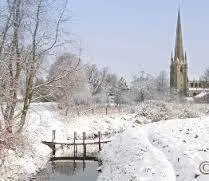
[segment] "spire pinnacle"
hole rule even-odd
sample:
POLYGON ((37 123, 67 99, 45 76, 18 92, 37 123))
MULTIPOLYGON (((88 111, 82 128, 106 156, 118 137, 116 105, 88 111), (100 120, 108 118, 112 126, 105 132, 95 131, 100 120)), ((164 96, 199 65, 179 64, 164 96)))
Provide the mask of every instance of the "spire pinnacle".
POLYGON ((180 8, 179 7, 178 11, 177 26, 176 31, 176 35, 175 50, 175 55, 174 57, 176 61, 177 59, 178 58, 180 62, 184 62, 183 43, 182 33, 181 18, 180 8))
POLYGON ((185 50, 185 57, 184 55, 185 63, 187 63, 187 54, 185 50))
POLYGON ((173 62, 173 52, 171 52, 171 62, 173 62))

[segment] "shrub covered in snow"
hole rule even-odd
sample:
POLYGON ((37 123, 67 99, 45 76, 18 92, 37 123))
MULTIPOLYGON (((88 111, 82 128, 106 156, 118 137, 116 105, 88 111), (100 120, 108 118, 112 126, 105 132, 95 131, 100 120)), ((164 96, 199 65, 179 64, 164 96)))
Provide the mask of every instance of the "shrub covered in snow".
POLYGON ((179 118, 179 119, 188 118, 194 118, 199 117, 203 115, 203 110, 200 111, 200 108, 196 109, 198 108, 194 105, 188 104, 183 104, 167 102, 159 101, 145 101, 137 106, 137 112, 138 116, 142 116, 145 117, 153 122, 159 121, 161 120, 165 120, 179 118))

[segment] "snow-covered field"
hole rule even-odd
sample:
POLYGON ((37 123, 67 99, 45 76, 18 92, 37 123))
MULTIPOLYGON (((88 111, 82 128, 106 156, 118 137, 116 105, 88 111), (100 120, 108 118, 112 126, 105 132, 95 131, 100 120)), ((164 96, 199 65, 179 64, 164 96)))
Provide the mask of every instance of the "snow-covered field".
MULTIPOLYGON (((209 180, 209 176, 202 176, 197 168, 202 160, 209 160, 207 152, 209 149, 209 144, 207 136, 209 132, 209 117, 207 117, 208 109, 206 105, 180 105, 172 103, 156 102, 151 101, 142 104, 133 108, 128 109, 123 113, 117 113, 109 115, 96 115, 66 118, 62 117, 57 110, 56 104, 48 103, 32 105, 27 124, 23 132, 24 139, 27 137, 26 143, 28 143, 25 150, 17 151, 7 150, 5 158, 4 167, 0 168, 0 181, 26 180, 30 176, 34 174, 45 166, 49 158, 51 150, 40 142, 43 140, 51 140, 52 130, 56 129, 56 139, 63 141, 73 138, 73 132, 77 131, 80 139, 83 131, 87 133, 87 138, 94 138, 99 130, 103 133, 103 139, 107 136, 112 138, 112 142, 104 146, 100 156, 103 161, 102 173, 97 180, 114 180, 112 181, 122 180, 126 181, 131 180, 135 181, 142 180, 177 180, 182 181, 203 180, 209 180), (179 118, 188 118, 193 117, 193 119, 176 119, 179 118)), ((62 154, 63 150, 59 150, 57 154, 62 154)))

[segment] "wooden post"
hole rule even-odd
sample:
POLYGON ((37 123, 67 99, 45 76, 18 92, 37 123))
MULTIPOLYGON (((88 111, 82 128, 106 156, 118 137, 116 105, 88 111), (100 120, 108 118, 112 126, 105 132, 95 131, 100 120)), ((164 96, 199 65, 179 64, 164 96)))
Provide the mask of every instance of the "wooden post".
POLYGON ((52 173, 55 173, 55 163, 52 159, 51 165, 52 169, 52 173))
MULTIPOLYGON (((77 157, 77 145, 75 143, 75 157, 77 157)), ((76 141, 77 139, 77 132, 74 132, 74 135, 76 141)))
POLYGON ((92 110, 92 114, 94 114, 94 109, 92 107, 91 112, 92 110))
POLYGON ((73 171, 75 174, 76 168, 76 161, 74 159, 73 164, 73 171))
POLYGON ((74 149, 73 148, 74 152, 74 155, 73 153, 74 160, 75 162, 75 153, 76 155, 75 150, 76 149, 75 146, 76 146, 75 143, 75 139, 76 133, 74 131, 74 145, 73 143, 74 149))
POLYGON ((101 137, 101 132, 99 130, 98 134, 99 142, 99 151, 101 151, 101 141, 100 143, 101 137))
POLYGON ((87 133, 83 132, 83 172, 85 169, 85 164, 86 150, 86 143, 85 145, 86 134, 87 133))
POLYGON ((85 145, 86 134, 87 133, 83 132, 83 158, 85 161, 86 153, 86 143, 85 145))
POLYGON ((84 159, 83 162, 83 172, 85 170, 86 164, 84 159))
POLYGON ((106 106, 106 116, 108 113, 108 108, 106 106))
POLYGON ((55 142, 55 137, 56 131, 54 130, 52 130, 52 156, 55 157, 56 152, 55 145, 54 140, 55 142))

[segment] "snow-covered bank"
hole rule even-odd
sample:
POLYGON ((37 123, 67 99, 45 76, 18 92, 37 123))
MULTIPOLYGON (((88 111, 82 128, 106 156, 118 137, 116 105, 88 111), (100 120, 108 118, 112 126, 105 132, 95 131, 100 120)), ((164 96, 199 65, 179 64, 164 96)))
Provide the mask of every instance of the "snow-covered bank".
POLYGON ((116 136, 113 141, 105 146, 101 154, 101 157, 103 161, 103 171, 97 180, 102 181, 129 181, 147 180, 151 181, 155 180, 160 181, 171 181, 175 180, 180 181, 195 181, 199 180, 204 181, 209 181, 209 176, 201 174, 199 170, 199 166, 202 161, 209 160, 209 117, 203 118, 162 121, 143 126, 142 128, 129 129, 123 133, 116 136))
POLYGON ((49 158, 51 151, 48 146, 41 144, 42 139, 47 136, 47 131, 53 129, 48 125, 43 125, 43 121, 44 122, 49 119, 53 121, 54 113, 52 106, 47 105, 47 108, 44 109, 44 107, 40 105, 38 106, 34 104, 31 108, 31 110, 28 116, 28 121, 26 126, 23 130, 22 135, 23 143, 24 141, 23 147, 18 150, 6 150, 5 157, 4 165, 0 168, 0 177, 5 181, 28 180, 26 179, 34 174, 39 170, 42 169, 47 162, 49 158), (50 106, 52 108, 49 110, 50 106))

